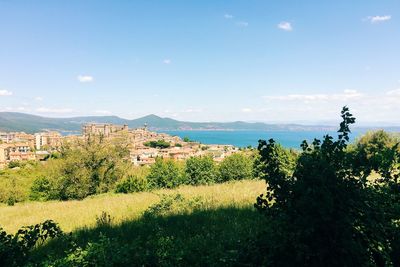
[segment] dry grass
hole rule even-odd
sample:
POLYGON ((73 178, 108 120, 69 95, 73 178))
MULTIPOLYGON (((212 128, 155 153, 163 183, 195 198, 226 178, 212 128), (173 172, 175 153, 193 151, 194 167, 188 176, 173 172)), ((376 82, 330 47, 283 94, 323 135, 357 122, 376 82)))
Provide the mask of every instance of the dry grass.
POLYGON ((208 203, 215 207, 225 207, 233 204, 239 207, 251 206, 255 201, 256 197, 265 190, 265 181, 240 181, 214 185, 210 186, 184 186, 177 189, 169 190, 165 189, 152 192, 147 192, 128 194, 106 194, 93 197, 80 201, 71 201, 61 202, 57 201, 43 202, 34 202, 20 203, 11 207, 0 204, 0 226, 10 233, 14 232, 22 226, 35 224, 48 219, 58 222, 63 230, 68 232, 84 227, 93 227, 96 222, 96 217, 104 211, 108 213, 114 218, 114 222, 118 223, 126 220, 140 217, 145 210, 151 205, 157 202, 162 194, 169 194, 180 193, 186 198, 201 197, 208 203))

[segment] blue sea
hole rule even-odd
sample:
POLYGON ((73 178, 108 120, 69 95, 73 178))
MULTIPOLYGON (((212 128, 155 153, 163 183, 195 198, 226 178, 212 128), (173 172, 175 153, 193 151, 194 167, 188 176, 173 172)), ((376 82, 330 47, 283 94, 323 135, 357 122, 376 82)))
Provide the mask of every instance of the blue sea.
MULTIPOLYGON (((300 145, 303 140, 311 141, 315 138, 322 139, 324 135, 329 134, 335 138, 337 137, 337 132, 309 131, 213 131, 208 131, 202 130, 198 131, 194 130, 176 130, 172 131, 161 131, 174 136, 178 136, 182 138, 187 137, 194 141, 200 142, 204 144, 227 144, 239 147, 246 147, 250 145, 257 148, 259 138, 266 140, 272 138, 285 147, 289 148, 300 149, 300 145)), ((364 133, 364 131, 354 131, 350 136, 352 141, 360 135, 364 133)))

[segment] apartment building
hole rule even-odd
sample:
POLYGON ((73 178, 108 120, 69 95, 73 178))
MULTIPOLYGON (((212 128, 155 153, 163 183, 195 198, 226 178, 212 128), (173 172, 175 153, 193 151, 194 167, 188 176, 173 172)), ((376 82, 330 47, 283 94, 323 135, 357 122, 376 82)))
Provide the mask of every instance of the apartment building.
POLYGON ((47 132, 37 133, 34 135, 35 139, 35 148, 36 150, 40 150, 44 148, 52 150, 60 147, 62 143, 62 137, 60 133, 55 131, 49 131, 47 132))

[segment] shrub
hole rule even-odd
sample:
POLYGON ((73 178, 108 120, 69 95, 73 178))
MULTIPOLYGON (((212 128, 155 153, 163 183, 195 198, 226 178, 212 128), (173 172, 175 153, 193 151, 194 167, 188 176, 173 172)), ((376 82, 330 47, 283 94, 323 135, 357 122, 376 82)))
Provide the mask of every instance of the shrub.
POLYGON ((129 193, 146 191, 148 188, 147 178, 140 178, 134 175, 131 175, 117 183, 115 192, 118 193, 129 193))
POLYGON ((161 158, 157 158, 155 163, 150 167, 150 172, 147 177, 148 182, 150 188, 172 188, 176 187, 180 185, 184 182, 183 178, 182 171, 178 164, 172 160, 166 160, 161 158))
MULTIPOLYGON (((358 158, 347 150, 350 130, 349 126, 356 120, 345 106, 341 112, 342 120, 336 141, 327 134, 322 141, 315 139, 310 146, 305 140, 301 146, 303 150, 299 156, 294 172, 288 172, 285 166, 274 140, 264 141, 260 139, 258 147, 263 165, 262 170, 268 186, 266 194, 257 198, 256 208, 268 217, 268 221, 264 234, 250 246, 250 261, 255 265, 286 266, 396 266, 399 262, 400 249, 398 221, 400 217, 399 199, 398 162, 400 155, 395 153, 387 155, 386 161, 390 162, 391 170, 378 168, 381 178, 374 182, 368 182, 364 177, 364 167, 369 169, 368 162, 358 162, 358 158)), ((391 149, 396 151, 396 145, 391 149)))
POLYGON ((186 162, 185 170, 186 180, 186 184, 195 185, 200 185, 211 184, 215 182, 216 178, 216 169, 215 164, 213 160, 209 155, 205 157, 193 157, 189 158, 186 162))
POLYGON ((43 244, 47 239, 54 238, 62 235, 62 231, 57 224, 50 220, 45 221, 45 222, 31 226, 22 227, 15 235, 8 234, 0 227, 0 266, 21 266, 25 264, 28 259, 30 255, 31 250, 37 245, 43 244))
POLYGON ((231 180, 235 180, 252 179, 253 177, 253 163, 252 159, 248 156, 242 153, 236 153, 232 155, 225 158, 220 164, 218 170, 218 180, 222 182, 231 180))
POLYGON ((43 201, 51 199, 51 184, 49 180, 47 178, 43 177, 38 177, 40 178, 35 179, 32 186, 31 187, 29 196, 30 200, 39 201, 43 201))

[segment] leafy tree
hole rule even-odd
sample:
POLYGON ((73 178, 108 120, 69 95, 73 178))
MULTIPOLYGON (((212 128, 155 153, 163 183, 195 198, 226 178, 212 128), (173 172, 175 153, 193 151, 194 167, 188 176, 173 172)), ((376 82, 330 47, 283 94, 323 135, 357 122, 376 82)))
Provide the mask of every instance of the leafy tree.
POLYGON ((209 155, 204 157, 193 157, 189 158, 186 162, 185 171, 186 179, 186 183, 192 185, 198 185, 211 184, 215 182, 217 173, 216 172, 216 168, 215 164, 213 160, 209 155))
POLYGON ((147 179, 145 178, 141 178, 134 175, 129 175, 128 177, 124 179, 117 183, 115 192, 118 193, 126 193, 141 192, 147 190, 148 186, 147 179))
POLYGON ((80 142, 63 147, 61 153, 60 159, 50 159, 47 164, 46 169, 45 181, 41 178, 38 179, 31 190, 33 196, 40 196, 40 198, 67 200, 68 199, 82 199, 90 195, 106 192, 114 189, 115 183, 124 177, 128 166, 126 162, 128 155, 127 146, 119 143, 114 143, 106 141, 101 138, 92 137, 84 142, 80 142), (46 184, 48 180, 49 184, 46 184))
POLYGON ((156 141, 149 141, 144 143, 144 145, 149 147, 156 148, 164 149, 165 148, 169 148, 171 144, 168 142, 164 140, 160 140, 156 141))
POLYGON ((231 180, 235 180, 252 179, 253 177, 253 160, 248 156, 243 153, 236 153, 232 155, 225 158, 220 164, 218 170, 218 180, 222 182, 231 180))
MULTIPOLYGON (((293 173, 287 171, 278 151, 278 147, 272 139, 267 142, 260 140, 258 147, 263 165, 262 169, 267 185, 267 193, 257 198, 256 208, 267 216, 268 222, 265 233, 250 245, 249 256, 253 264, 272 266, 399 266, 400 262, 399 222, 400 217, 399 198, 398 168, 390 172, 383 168, 377 168, 382 178, 372 184, 364 178, 365 168, 369 168, 367 161, 360 165, 359 158, 347 150, 350 130, 349 126, 356 121, 346 106, 341 112, 342 120, 336 141, 327 134, 322 141, 316 139, 310 144, 303 140, 302 150, 293 173)), ((400 157, 397 153, 392 159, 393 166, 400 157)))
POLYGON ((150 167, 150 172, 147 177, 150 188, 173 188, 178 186, 183 183, 183 177, 181 169, 175 161, 167 159, 156 158, 156 162, 150 167))

